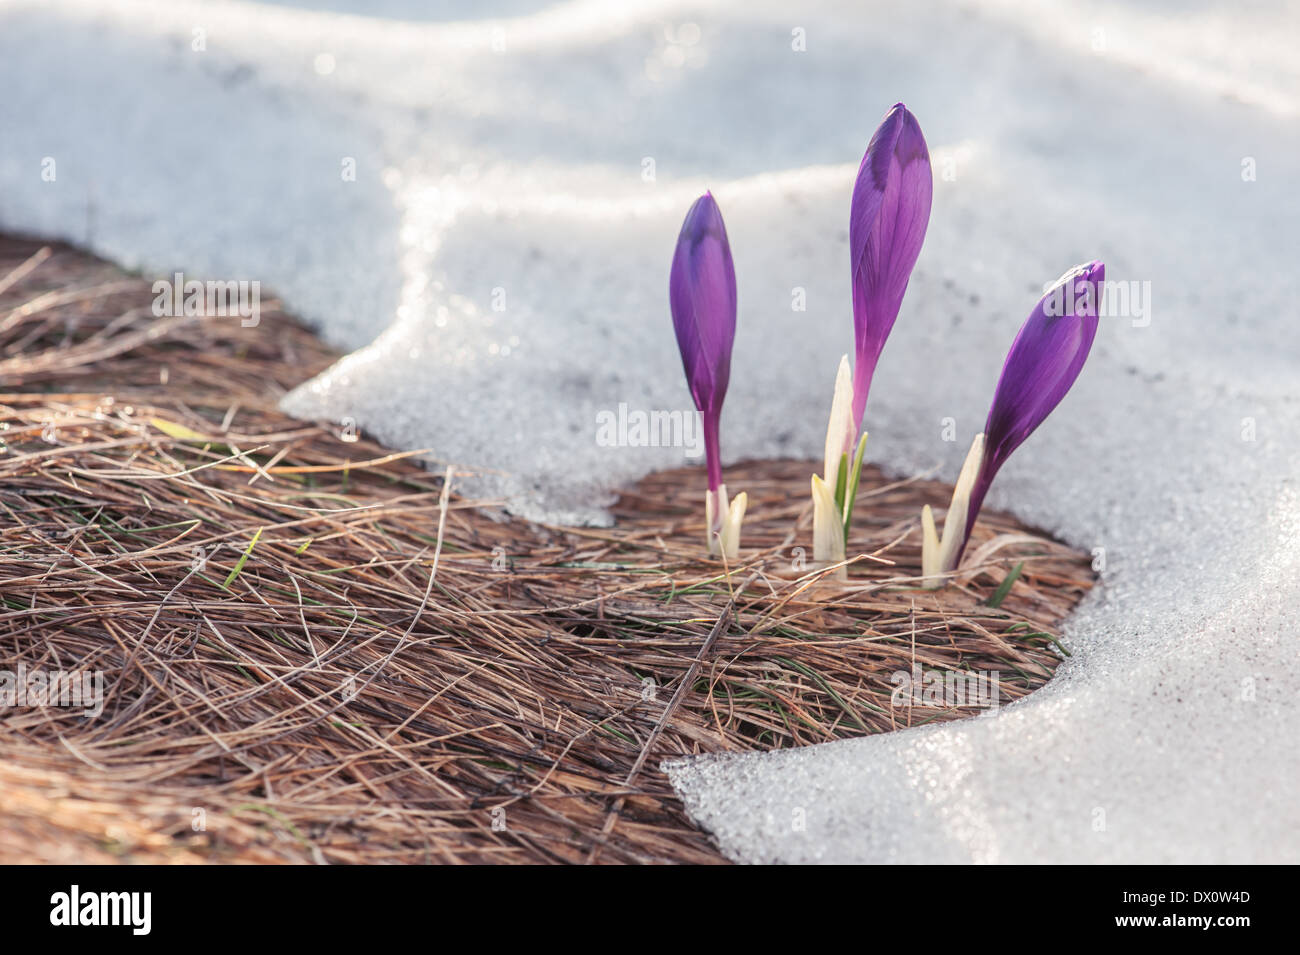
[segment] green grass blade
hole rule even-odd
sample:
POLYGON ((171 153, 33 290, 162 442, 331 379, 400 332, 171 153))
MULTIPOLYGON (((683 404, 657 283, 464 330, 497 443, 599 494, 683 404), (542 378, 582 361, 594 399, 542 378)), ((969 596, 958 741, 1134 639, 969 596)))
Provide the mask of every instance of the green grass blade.
POLYGON ((1010 571, 994 593, 985 604, 993 609, 999 607, 1010 591, 1014 583, 1020 576, 1024 566, 1024 561, 1021 561, 1010 571))
POLYGON ((860 439, 852 468, 848 476, 848 485, 841 510, 844 520, 844 536, 846 542, 848 541, 853 508, 858 490, 861 470, 863 465, 867 436, 865 432, 860 439))
POLYGON ((836 504, 842 515, 844 507, 845 493, 847 485, 848 460, 846 455, 842 453, 837 473, 835 497, 836 504))
POLYGON ((223 588, 229 590, 232 583, 237 579, 255 546, 264 528, 259 528, 255 533, 249 544, 224 582, 223 588))

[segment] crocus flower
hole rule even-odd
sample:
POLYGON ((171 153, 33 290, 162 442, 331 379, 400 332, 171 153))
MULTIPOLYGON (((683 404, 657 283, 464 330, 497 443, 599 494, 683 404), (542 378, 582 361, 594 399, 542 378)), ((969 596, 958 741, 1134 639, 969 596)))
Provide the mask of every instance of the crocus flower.
POLYGON ((860 428, 872 377, 881 351, 897 317, 906 288, 923 243, 931 210, 933 185, 929 151, 915 116, 900 102, 888 112, 874 134, 862 159, 852 197, 849 234, 851 262, 856 355, 853 391, 853 425, 860 428))
POLYGON ((932 177, 927 146, 915 117, 899 102, 886 115, 870 141, 857 174, 850 210, 850 244, 856 361, 851 377, 846 356, 840 364, 828 427, 824 468, 821 478, 813 477, 815 559, 821 562, 843 562, 867 435, 860 431, 871 380, 882 349, 895 321, 927 228, 932 198, 932 177))
POLYGON ((722 215, 712 195, 708 191, 694 202, 684 219, 670 271, 670 307, 687 382, 695 404, 702 415, 708 479, 706 517, 709 552, 734 559, 738 552, 740 529, 748 499, 744 492, 728 505, 726 487, 722 480, 719 441, 719 419, 729 380, 730 362, 736 326, 737 297, 734 267, 722 215))
POLYGON ((942 581, 934 578, 957 568, 986 493, 1001 466, 1058 405, 1078 377, 1095 338, 1105 271, 1103 262, 1095 261, 1070 270, 1042 297, 1021 328, 1006 358, 983 432, 977 435, 961 472, 944 525, 942 540, 937 537, 933 516, 928 505, 923 510, 923 570, 928 588, 939 587, 942 581))

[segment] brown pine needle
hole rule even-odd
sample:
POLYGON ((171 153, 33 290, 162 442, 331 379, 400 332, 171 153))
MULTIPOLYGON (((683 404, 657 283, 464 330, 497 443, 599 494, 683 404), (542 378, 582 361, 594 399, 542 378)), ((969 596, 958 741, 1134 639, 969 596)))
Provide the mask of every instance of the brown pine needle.
MULTIPOLYGON (((295 466, 278 466, 265 468, 265 473, 274 474, 329 473, 379 467, 400 460, 429 453, 430 449, 420 449, 404 452, 396 452, 376 458, 359 462, 347 462, 325 465, 295 466)), ((252 467, 235 465, 220 465, 215 469, 245 473, 252 473, 260 470, 252 467)))

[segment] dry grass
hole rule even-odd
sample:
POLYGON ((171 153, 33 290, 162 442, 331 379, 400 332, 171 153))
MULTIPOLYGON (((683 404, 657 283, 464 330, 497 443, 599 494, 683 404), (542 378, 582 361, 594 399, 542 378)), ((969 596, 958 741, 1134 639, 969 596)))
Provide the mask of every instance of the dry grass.
POLYGON ((729 572, 700 556, 699 471, 658 473, 622 497, 616 529, 569 529, 495 520, 481 502, 448 493, 441 477, 365 439, 345 443, 332 427, 289 419, 275 409, 281 394, 337 357, 270 303, 254 329, 231 319, 155 319, 149 284, 65 247, 0 240, 0 609, 0 670, 102 670, 105 681, 104 713, 91 720, 72 707, 30 706, 0 710, 0 861, 577 862, 722 862, 707 835, 689 823, 658 765, 680 754, 802 745, 967 715, 973 711, 891 706, 892 672, 911 668, 1001 671, 1003 700, 1033 691, 1054 671, 1059 623, 1093 583, 1085 558, 995 512, 982 515, 964 575, 941 594, 919 591, 919 505, 947 503, 948 488, 930 480, 889 483, 865 471, 850 550, 860 555, 847 586, 807 575, 794 548, 811 544, 806 462, 762 462, 729 469, 728 482, 751 496, 741 563, 729 572), (984 604, 1020 561, 1024 570, 997 609, 984 604))

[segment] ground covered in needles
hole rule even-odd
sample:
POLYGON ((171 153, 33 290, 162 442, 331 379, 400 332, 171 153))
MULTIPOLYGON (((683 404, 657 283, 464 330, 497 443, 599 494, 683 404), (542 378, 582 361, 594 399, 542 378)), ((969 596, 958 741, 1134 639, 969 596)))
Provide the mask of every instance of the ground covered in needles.
POLYGON ((103 671, 103 713, 46 704, 0 708, 0 862, 723 862, 707 834, 690 823, 658 764, 684 754, 797 746, 973 715, 973 707, 910 707, 891 700, 897 670, 999 671, 1003 703, 1042 686, 1061 659, 1060 622, 1094 583, 1087 558, 997 512, 983 511, 963 574, 944 592, 920 591, 919 506, 946 503, 952 488, 930 480, 888 481, 868 467, 854 517, 849 583, 843 585, 810 569, 809 462, 756 462, 727 469, 728 482, 751 497, 739 563, 726 569, 701 557, 702 470, 657 473, 621 496, 614 529, 564 528, 504 519, 495 503, 462 498, 442 462, 426 467, 334 424, 296 421, 276 411, 279 397, 338 357, 272 303, 263 301, 259 326, 245 329, 237 318, 155 318, 150 281, 61 246, 6 237, 0 252, 0 671, 103 671))

